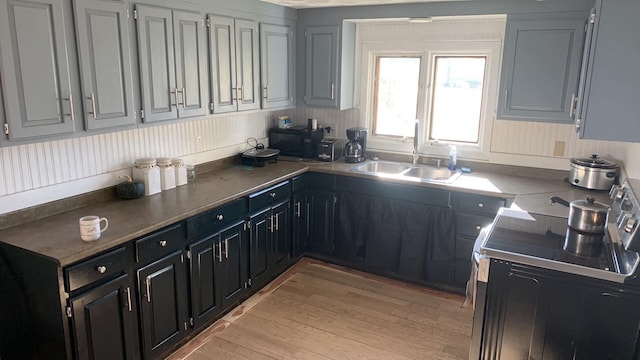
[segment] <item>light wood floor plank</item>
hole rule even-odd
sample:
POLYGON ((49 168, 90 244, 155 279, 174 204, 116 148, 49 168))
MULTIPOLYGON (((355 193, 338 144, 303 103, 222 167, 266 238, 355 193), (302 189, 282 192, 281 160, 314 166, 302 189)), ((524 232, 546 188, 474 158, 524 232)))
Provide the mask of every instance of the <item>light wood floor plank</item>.
POLYGON ((468 358, 472 318, 472 308, 460 308, 464 300, 461 296, 388 279, 304 258, 284 274, 242 305, 204 331, 170 356, 170 360, 365 360, 462 360, 468 358))

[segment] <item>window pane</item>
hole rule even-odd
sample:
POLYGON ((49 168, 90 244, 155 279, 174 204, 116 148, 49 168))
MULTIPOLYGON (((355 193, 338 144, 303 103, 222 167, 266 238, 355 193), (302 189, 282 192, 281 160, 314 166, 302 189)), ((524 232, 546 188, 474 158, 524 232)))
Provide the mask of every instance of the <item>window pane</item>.
POLYGON ((373 134, 384 135, 413 137, 416 116, 418 96, 420 57, 377 57, 376 77, 377 81, 375 100, 374 125, 373 134))
POLYGON ((431 115, 431 124, 430 139, 472 143, 478 143, 485 65, 486 57, 443 57, 437 56, 435 60, 434 85, 432 89, 433 99, 431 115))

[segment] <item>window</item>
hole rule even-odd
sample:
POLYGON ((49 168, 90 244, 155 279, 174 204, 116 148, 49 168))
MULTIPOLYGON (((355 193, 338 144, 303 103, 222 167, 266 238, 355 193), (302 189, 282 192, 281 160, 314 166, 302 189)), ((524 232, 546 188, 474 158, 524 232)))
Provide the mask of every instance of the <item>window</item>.
POLYGON ((358 89, 360 116, 360 125, 369 128, 368 149, 373 150, 407 153, 412 151, 416 118, 418 122, 418 153, 440 157, 448 155, 449 145, 455 144, 461 157, 472 159, 488 159, 497 93, 502 41, 504 35, 505 17, 440 20, 429 24, 409 24, 405 23, 381 24, 364 23, 358 25, 360 66, 359 70, 360 84, 358 89))

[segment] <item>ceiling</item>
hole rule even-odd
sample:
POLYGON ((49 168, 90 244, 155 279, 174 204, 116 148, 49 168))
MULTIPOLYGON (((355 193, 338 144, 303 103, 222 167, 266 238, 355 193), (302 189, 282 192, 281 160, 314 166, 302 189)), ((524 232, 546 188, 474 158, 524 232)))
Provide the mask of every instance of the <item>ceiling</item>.
POLYGON ((458 0, 261 0, 263 1, 288 7, 298 9, 308 8, 329 7, 350 6, 373 5, 383 5, 405 3, 425 3, 432 2, 455 1, 460 1, 458 0))

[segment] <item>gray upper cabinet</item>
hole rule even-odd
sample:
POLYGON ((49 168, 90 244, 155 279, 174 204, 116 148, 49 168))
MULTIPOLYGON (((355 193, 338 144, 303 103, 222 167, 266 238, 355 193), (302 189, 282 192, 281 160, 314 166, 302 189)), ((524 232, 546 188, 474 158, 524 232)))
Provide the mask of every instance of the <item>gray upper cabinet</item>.
POLYGON ((133 125, 136 120, 133 97, 130 50, 129 41, 129 30, 127 20, 127 7, 126 3, 96 0, 75 1, 76 23, 81 80, 83 97, 85 125, 87 130, 100 129, 116 126, 133 125))
POLYGON ((284 25, 260 24, 260 53, 262 97, 262 108, 267 109, 295 107, 294 92, 295 63, 294 56, 295 48, 292 27, 284 25))
POLYGON ((637 19, 637 14, 640 14, 640 0, 599 0, 596 4, 591 44, 587 41, 587 55, 585 75, 581 82, 584 86, 584 97, 581 102, 581 110, 577 121, 581 137, 589 139, 636 142, 640 141, 640 120, 637 109, 640 102, 640 92, 638 88, 640 84, 640 42, 637 37, 640 32, 640 23, 637 19))
POLYGON ((255 21, 213 15, 208 16, 209 34, 210 65, 213 113, 220 113, 259 109, 260 105, 259 94, 259 81, 258 26, 255 21))
POLYGON ((588 17, 586 13, 570 13, 552 17, 548 14, 509 16, 506 32, 497 118, 501 119, 572 123, 583 45, 585 24, 588 17))
POLYGON ((65 3, 61 0, 35 0, 27 2, 2 0, 0 6, 0 74, 4 87, 3 91, 6 120, 5 128, 10 140, 35 138, 47 135, 54 135, 74 132, 75 127, 74 123, 73 98, 71 91, 69 65, 69 56, 67 51, 68 41, 73 35, 67 32, 65 22, 70 20, 64 16, 70 13, 63 8, 65 3))
POLYGON ((136 5, 136 12, 142 105, 145 123, 173 119, 180 117, 202 115, 207 113, 208 86, 206 80, 206 63, 203 18, 198 14, 144 5, 136 5))
POLYGON ((338 46, 339 26, 310 26, 305 31, 306 49, 306 66, 305 93, 304 100, 307 105, 333 107, 337 107, 338 105, 336 90, 336 86, 338 82, 338 46))

